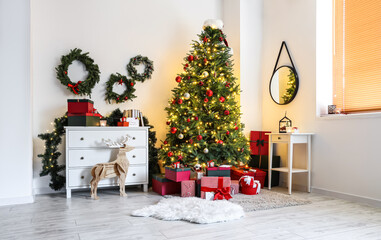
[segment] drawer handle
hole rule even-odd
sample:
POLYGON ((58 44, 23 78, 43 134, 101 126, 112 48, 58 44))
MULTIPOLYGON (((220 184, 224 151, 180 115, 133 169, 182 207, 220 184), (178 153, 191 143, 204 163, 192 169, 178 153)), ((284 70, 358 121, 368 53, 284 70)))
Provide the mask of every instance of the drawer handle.
POLYGON ((136 158, 136 156, 134 155, 131 157, 136 158))
POLYGON ((84 179, 84 176, 81 176, 81 179, 84 179))
POLYGON ((81 157, 80 160, 84 160, 84 157, 81 157))
POLYGON ((278 140, 282 139, 280 138, 282 137, 278 137, 278 140))
POLYGON ((83 141, 84 139, 84 137, 81 137, 80 140, 83 141))
POLYGON ((135 172, 134 174, 133 172, 132 176, 136 176, 135 172))
POLYGON ((135 140, 137 138, 133 137, 132 140, 135 140))

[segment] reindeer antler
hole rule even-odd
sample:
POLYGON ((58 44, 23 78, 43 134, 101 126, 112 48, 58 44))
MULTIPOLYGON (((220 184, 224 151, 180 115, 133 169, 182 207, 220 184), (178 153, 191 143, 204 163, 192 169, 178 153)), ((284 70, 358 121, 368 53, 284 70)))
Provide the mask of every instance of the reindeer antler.
POLYGON ((102 138, 102 142, 104 142, 108 147, 113 148, 119 148, 123 147, 128 140, 130 138, 131 138, 127 133, 125 137, 124 135, 122 139, 120 142, 113 141, 110 139, 106 139, 106 140, 102 138))

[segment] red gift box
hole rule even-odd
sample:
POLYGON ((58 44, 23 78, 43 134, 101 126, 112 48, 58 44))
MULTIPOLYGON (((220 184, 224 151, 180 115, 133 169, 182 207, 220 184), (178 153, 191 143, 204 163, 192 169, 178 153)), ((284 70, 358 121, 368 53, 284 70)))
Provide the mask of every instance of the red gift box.
POLYGON ((231 191, 231 195, 234 195, 239 193, 239 181, 237 180, 231 180, 231 187, 230 185, 231 191))
POLYGON ((266 172, 258 169, 252 169, 252 171, 248 171, 241 169, 232 169, 231 172, 231 179, 233 180, 237 180, 241 179, 242 176, 250 176, 254 177, 254 179, 259 181, 261 184, 261 188, 262 186, 263 188, 266 177, 266 172))
POLYGON ((127 127, 129 126, 129 122, 118 122, 117 124, 118 126, 127 127))
POLYGON ((269 140, 269 136, 264 134, 267 133, 272 133, 268 131, 251 131, 250 134, 250 145, 251 155, 268 155, 269 145, 268 147, 269 140))
POLYGON ((165 167, 165 177, 171 180, 176 182, 180 182, 185 180, 189 180, 190 178, 190 168, 179 168, 165 167))
POLYGON ((181 182, 181 197, 194 197, 195 195, 195 180, 186 180, 181 182))
POLYGON ((153 175, 152 186, 153 191, 161 195, 163 195, 176 194, 181 192, 181 183, 179 182, 175 182, 165 178, 164 175, 160 174, 155 174, 157 175, 153 175))
POLYGON ((231 181, 230 177, 203 177, 201 180, 201 198, 205 199, 206 197, 206 193, 209 192, 213 192, 214 194, 214 200, 218 199, 219 200, 225 199, 229 200, 231 198, 230 191, 231 181))
POLYGON ((94 110, 93 106, 94 102, 88 99, 69 99, 67 100, 68 104, 68 113, 93 113, 94 111, 94 110))
POLYGON ((253 179, 255 178, 251 176, 242 176, 239 182, 241 186, 242 193, 248 195, 255 195, 260 193, 261 185, 261 183, 257 180, 253 179))

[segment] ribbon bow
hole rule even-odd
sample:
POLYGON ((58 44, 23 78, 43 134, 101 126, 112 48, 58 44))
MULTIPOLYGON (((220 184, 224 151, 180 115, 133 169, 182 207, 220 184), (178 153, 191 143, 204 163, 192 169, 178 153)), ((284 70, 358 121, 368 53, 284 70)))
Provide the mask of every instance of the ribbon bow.
POLYGON ((259 139, 255 141, 257 146, 261 146, 260 145, 264 146, 264 142, 266 141, 262 140, 259 140, 259 139))
POLYGON ((68 87, 71 87, 73 92, 76 94, 80 93, 79 92, 79 87, 78 86, 81 82, 82 81, 78 81, 75 85, 69 84, 68 83, 68 87))
POLYGON ((227 187, 223 188, 218 188, 215 192, 214 199, 212 200, 223 200, 225 198, 227 200, 231 199, 232 197, 230 193, 230 187, 227 187))

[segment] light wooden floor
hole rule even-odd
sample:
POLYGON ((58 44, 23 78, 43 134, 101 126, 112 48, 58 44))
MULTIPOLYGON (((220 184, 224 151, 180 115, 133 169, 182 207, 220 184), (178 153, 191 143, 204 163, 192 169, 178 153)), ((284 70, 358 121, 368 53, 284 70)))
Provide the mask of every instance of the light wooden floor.
MULTIPOLYGON (((157 202, 161 197, 151 192, 145 194, 138 189, 127 189, 128 198, 120 198, 117 190, 111 190, 100 190, 100 200, 94 201, 89 198, 89 191, 83 192, 73 192, 71 201, 66 199, 64 194, 44 195, 37 196, 35 203, 31 204, 0 207, 0 239, 140 239, 190 239, 194 240, 207 239, 343 239, 381 239, 381 209, 311 193, 294 192, 296 196, 310 199, 313 204, 247 213, 246 217, 240 220, 221 223, 202 225, 179 221, 170 222, 158 220, 151 218, 139 218, 130 216, 131 211, 157 202)), ((285 189, 275 187, 274 191, 286 193, 285 189)))

